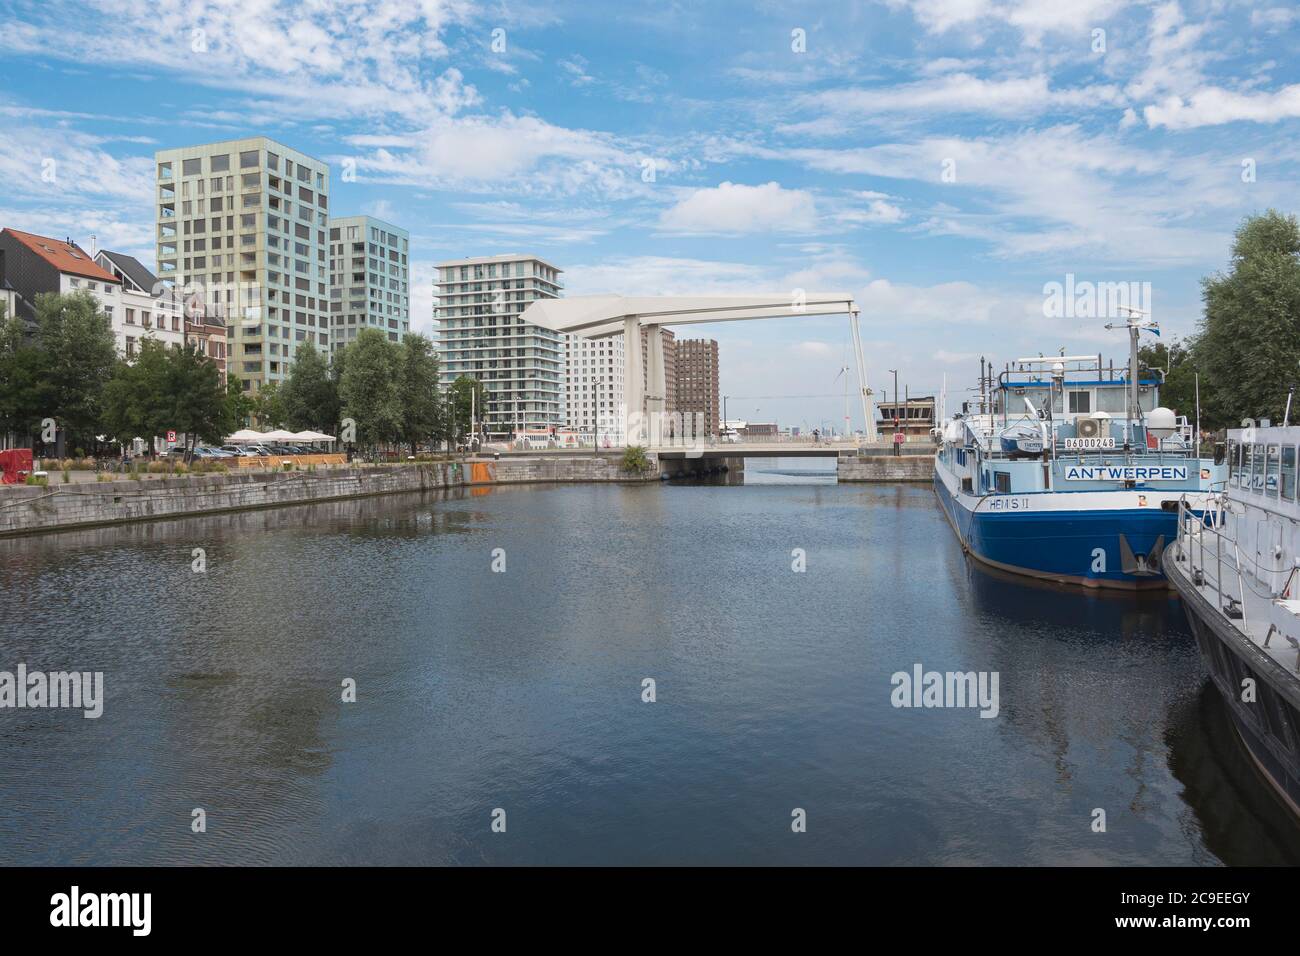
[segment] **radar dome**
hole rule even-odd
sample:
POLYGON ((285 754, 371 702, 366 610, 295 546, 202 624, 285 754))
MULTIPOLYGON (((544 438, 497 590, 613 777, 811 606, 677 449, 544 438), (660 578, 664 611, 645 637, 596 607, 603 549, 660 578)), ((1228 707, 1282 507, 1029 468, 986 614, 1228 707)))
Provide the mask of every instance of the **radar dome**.
POLYGON ((1157 437, 1164 438, 1173 435, 1176 430, 1176 416, 1173 410, 1163 407, 1156 407, 1146 415, 1148 431, 1157 437))

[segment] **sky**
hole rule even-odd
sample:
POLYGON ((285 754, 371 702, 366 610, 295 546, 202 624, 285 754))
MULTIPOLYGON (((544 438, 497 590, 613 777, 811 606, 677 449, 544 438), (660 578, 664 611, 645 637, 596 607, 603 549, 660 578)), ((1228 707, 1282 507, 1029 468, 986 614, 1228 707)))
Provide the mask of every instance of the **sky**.
MULTIPOLYGON (((844 3, 476 3, 469 0, 265 0, 0 3, 0 224, 131 253, 152 266, 154 150, 263 134, 332 164, 331 205, 336 214, 370 213, 411 231, 412 328, 431 330, 436 261, 497 253, 537 254, 563 269, 566 295, 848 292, 861 307, 868 383, 879 396, 897 380, 913 395, 935 393, 946 378, 950 408, 975 384, 981 355, 997 362, 1060 351, 1124 358, 1126 335, 1103 328, 1114 316, 1048 307, 1050 283, 1132 283, 1166 339, 1196 330, 1202 278, 1228 267, 1232 233, 1244 216, 1270 208, 1294 213, 1300 205, 1300 66, 1300 7, 1232 0, 860 0, 844 3)), ((805 427, 842 421, 850 336, 845 317, 794 318, 693 327, 678 334, 717 338, 729 416, 805 427)))

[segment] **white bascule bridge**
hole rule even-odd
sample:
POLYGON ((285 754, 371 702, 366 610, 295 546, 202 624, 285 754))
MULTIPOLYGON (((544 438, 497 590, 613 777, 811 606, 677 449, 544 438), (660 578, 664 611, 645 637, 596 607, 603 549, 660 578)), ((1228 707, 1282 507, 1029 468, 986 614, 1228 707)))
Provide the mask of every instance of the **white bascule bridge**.
POLYGON ((522 320, 551 330, 596 339, 625 335, 624 412, 627 421, 623 431, 628 443, 652 444, 658 433, 656 423, 662 420, 666 405, 666 385, 661 327, 774 318, 800 318, 844 314, 849 318, 867 443, 876 441, 876 431, 870 391, 867 387, 857 305, 849 294, 798 293, 707 296, 624 296, 611 294, 535 300, 522 312, 522 320), (639 340, 642 327, 648 331, 644 384, 639 340))

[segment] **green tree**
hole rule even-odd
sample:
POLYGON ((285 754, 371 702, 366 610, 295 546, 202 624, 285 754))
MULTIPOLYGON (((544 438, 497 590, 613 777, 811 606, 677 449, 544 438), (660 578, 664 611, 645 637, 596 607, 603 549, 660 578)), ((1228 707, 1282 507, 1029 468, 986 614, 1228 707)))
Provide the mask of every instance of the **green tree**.
POLYGON ((402 416, 401 433, 403 439, 411 448, 411 453, 416 454, 419 443, 442 438, 441 405, 438 391, 439 361, 431 340, 420 334, 409 334, 401 344, 401 373, 399 389, 402 416))
POLYGON ((170 349, 151 337, 141 340, 139 352, 131 363, 119 362, 104 390, 102 428, 125 448, 137 437, 145 439, 152 451, 151 439, 174 427, 170 349))
POLYGON ((1195 380, 1196 370, 1189 347, 1174 338, 1167 345, 1160 341, 1143 344, 1139 349, 1139 363, 1141 367, 1161 370, 1164 375, 1164 383, 1160 392, 1160 404, 1186 416, 1190 422, 1195 423, 1196 413, 1196 389, 1195 380))
POLYGON ((1300 379, 1300 227, 1295 216, 1272 211, 1246 218, 1235 233, 1230 270, 1202 280, 1204 314, 1192 356, 1202 375, 1203 416, 1215 426, 1232 425, 1244 418, 1268 417, 1280 422, 1289 388, 1300 379))
POLYGON ((283 427, 287 420, 287 414, 278 382, 264 382, 251 400, 252 414, 259 424, 274 429, 283 427))
POLYGON ((227 415, 232 427, 231 431, 238 430, 244 427, 254 412, 254 401, 247 392, 243 389, 241 380, 231 372, 226 375, 226 393, 227 415))
POLYGON ((36 296, 37 340, 45 356, 45 378, 41 398, 44 403, 43 417, 52 417, 74 446, 92 438, 101 421, 103 393, 118 361, 111 322, 92 293, 80 291, 68 294, 47 293, 36 296))
POLYGON ((169 350, 169 387, 174 398, 172 409, 173 427, 187 435, 186 458, 191 457, 194 446, 201 441, 211 444, 220 444, 226 434, 235 429, 228 398, 228 382, 223 382, 218 366, 201 352, 195 344, 188 343, 169 350))
POLYGON ((25 323, 17 316, 5 318, 5 305, 0 302, 0 434, 12 432, 26 437, 31 434, 42 416, 43 403, 41 394, 46 377, 44 353, 37 347, 28 335, 25 323))
POLYGON ((229 397, 229 382, 223 383, 218 367, 193 344, 166 346, 150 338, 145 338, 133 363, 120 363, 105 390, 105 426, 116 439, 125 445, 137 436, 148 441, 173 429, 186 435, 186 458, 192 457, 193 447, 200 442, 219 444, 225 435, 234 428, 235 420, 229 397))
POLYGON ((279 392, 285 419, 291 429, 297 431, 313 430, 328 431, 338 422, 339 406, 338 387, 332 376, 326 359, 310 342, 298 347, 288 376, 279 392))
POLYGON ((401 350, 378 329, 368 328, 359 331, 356 339, 345 348, 344 369, 340 382, 340 395, 343 405, 343 415, 355 422, 357 444, 367 447, 398 440, 402 426, 402 413, 400 387, 401 365, 401 350))
POLYGON ((461 442, 473 429, 473 422, 481 423, 484 419, 485 404, 487 393, 483 383, 477 379, 466 375, 459 375, 449 387, 448 407, 451 419, 447 429, 449 437, 455 443, 461 442))

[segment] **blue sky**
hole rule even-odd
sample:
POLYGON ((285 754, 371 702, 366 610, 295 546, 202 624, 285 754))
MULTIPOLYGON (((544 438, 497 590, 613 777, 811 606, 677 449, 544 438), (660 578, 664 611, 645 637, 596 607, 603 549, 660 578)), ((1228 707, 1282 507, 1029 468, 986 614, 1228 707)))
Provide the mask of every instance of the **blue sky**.
MULTIPOLYGON (((1123 356, 1123 335, 1103 330, 1106 319, 1044 317, 1045 282, 1151 282, 1153 312, 1169 335, 1190 332, 1200 314, 1199 279, 1226 266, 1232 230, 1244 215, 1270 207, 1297 210, 1300 89, 1296 57, 1300 10, 1280 3, 1084 0, 892 0, 827 3, 478 4, 467 0, 16 3, 0 0, 0 224, 98 243, 152 260, 152 152, 160 148, 264 133, 333 163, 333 210, 378 214, 412 232, 413 325, 428 328, 434 263, 444 258, 510 252, 538 253, 564 269, 568 294, 821 290, 851 292, 862 306, 869 380, 879 393, 897 369, 914 394, 936 389, 945 373, 952 393, 972 384, 981 354, 999 361, 1059 349, 1123 356)), ((723 385, 734 416, 813 424, 842 416, 843 400, 741 397, 840 394, 837 371, 849 358, 846 320, 813 318, 704 327, 722 346, 723 385)))

